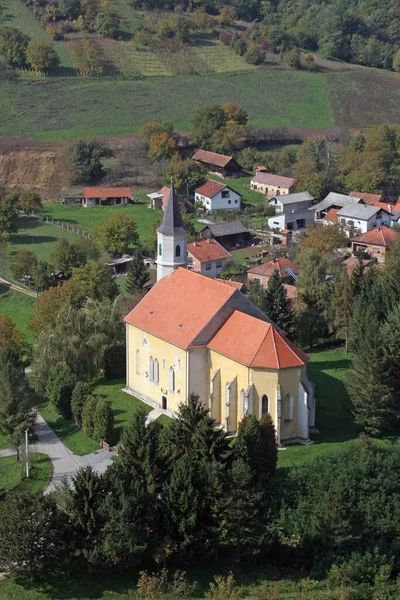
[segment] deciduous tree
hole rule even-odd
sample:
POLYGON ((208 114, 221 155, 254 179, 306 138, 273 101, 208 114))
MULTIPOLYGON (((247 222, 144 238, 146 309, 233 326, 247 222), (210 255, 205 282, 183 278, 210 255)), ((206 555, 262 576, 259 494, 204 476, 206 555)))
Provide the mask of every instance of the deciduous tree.
POLYGON ((149 158, 153 161, 164 159, 170 159, 174 155, 177 150, 177 145, 175 139, 166 132, 162 132, 164 133, 153 134, 150 138, 149 158))
POLYGON ((18 280, 25 276, 29 276, 35 278, 38 265, 38 260, 36 254, 28 250, 20 250, 15 253, 12 259, 10 266, 12 272, 14 276, 18 280))
POLYGON ((45 71, 57 67, 60 61, 57 53, 50 42, 38 40, 31 40, 28 45, 26 51, 26 56, 27 60, 35 71, 45 71))
POLYGON ((80 141, 70 147, 67 154, 68 162, 70 170, 71 183, 75 185, 86 183, 90 183, 93 179, 98 178, 104 175, 103 160, 109 158, 114 157, 114 153, 112 149, 104 143, 98 140, 93 140, 88 142, 80 141))
POLYGON ((26 64, 26 51, 30 38, 25 34, 15 28, 4 27, 0 29, 0 53, 12 67, 24 67, 26 64))
POLYGON ((39 193, 34 191, 24 191, 19 194, 18 199, 18 207, 26 213, 27 213, 35 209, 39 209, 42 207, 42 203, 41 198, 39 193))
POLYGON ((132 218, 127 215, 122 214, 118 214, 103 221, 96 229, 96 236, 99 242, 104 249, 111 254, 116 256, 120 256, 128 251, 132 247, 137 245, 139 241, 139 235, 137 231, 136 223, 132 218))

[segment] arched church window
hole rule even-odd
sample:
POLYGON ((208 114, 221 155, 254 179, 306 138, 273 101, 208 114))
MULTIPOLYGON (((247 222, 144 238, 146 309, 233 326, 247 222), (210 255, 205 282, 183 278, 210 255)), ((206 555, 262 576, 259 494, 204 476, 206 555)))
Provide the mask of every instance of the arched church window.
POLYGON ((158 384, 159 382, 159 364, 158 359, 155 359, 154 364, 154 382, 158 384))
POLYGON ((169 374, 169 385, 170 391, 172 394, 175 390, 175 377, 174 368, 172 367, 170 367, 169 374))
POLYGON ((263 395, 261 399, 261 410, 262 414, 267 414, 269 411, 269 402, 268 397, 267 395, 263 395))
POLYGON ((175 255, 176 257, 180 257, 181 255, 181 249, 180 245, 177 245, 175 251, 175 255))
POLYGON ((152 356, 150 356, 149 367, 149 375, 150 381, 154 381, 154 360, 152 356))
POLYGON ((139 365, 139 349, 137 349, 136 352, 136 374, 140 374, 139 365))
POLYGON ((162 245, 163 244, 159 243, 159 256, 162 256, 162 245))

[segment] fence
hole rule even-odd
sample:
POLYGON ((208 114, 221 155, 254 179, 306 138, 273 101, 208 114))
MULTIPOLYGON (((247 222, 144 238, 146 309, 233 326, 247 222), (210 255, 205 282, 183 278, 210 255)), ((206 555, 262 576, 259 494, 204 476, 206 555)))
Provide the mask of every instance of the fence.
POLYGON ((89 240, 93 240, 91 233, 81 228, 66 221, 64 221, 47 216, 38 215, 32 211, 31 216, 36 218, 47 224, 56 226, 56 227, 72 232, 85 238, 89 240))

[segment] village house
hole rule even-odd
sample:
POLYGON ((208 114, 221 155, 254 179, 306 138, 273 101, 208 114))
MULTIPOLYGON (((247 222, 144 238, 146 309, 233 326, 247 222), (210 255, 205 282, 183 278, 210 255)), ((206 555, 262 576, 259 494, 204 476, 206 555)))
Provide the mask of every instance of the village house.
POLYGON ((237 248, 245 246, 249 241, 251 237, 250 233, 240 222, 235 220, 235 221, 217 223, 213 224, 209 223, 200 231, 199 236, 202 239, 215 238, 220 244, 226 248, 237 248))
POLYGON ((108 206, 127 205, 132 200, 130 188, 126 187, 85 187, 83 190, 83 197, 82 206, 86 207, 101 206, 108 206))
MULTIPOLYGON (((345 206, 349 204, 364 204, 361 198, 355 197, 350 196, 334 192, 330 192, 323 200, 308 209, 314 213, 314 218, 315 222, 323 222, 326 216, 331 209, 339 210, 345 206)), ((329 215, 333 216, 332 211, 329 215)))
POLYGON ((299 265, 284 257, 280 257, 259 265, 258 265, 248 270, 247 275, 249 283, 258 281, 264 288, 268 288, 268 283, 273 274, 277 270, 284 284, 291 285, 296 281, 300 269, 299 265))
MULTIPOLYGON (((147 196, 150 200, 149 207, 155 210, 163 210, 164 212, 169 192, 169 186, 163 186, 159 191, 147 194, 147 196)), ((183 196, 177 193, 178 202, 181 210, 184 210, 185 206, 185 201, 183 196)))
POLYGON ((264 414, 270 414, 274 422, 278 444, 293 441, 309 442, 310 427, 314 426, 315 406, 313 387, 307 376, 307 355, 293 344, 281 330, 236 287, 191 271, 181 262, 184 232, 175 191, 172 186, 161 226, 158 230, 157 282, 144 298, 125 318, 127 346, 127 374, 126 391, 155 407, 174 412, 193 392, 198 395, 216 422, 231 434, 235 434, 242 417, 254 414, 259 418, 264 414))
POLYGON ((192 242, 187 245, 188 259, 188 268, 193 271, 200 273, 208 277, 215 278, 219 276, 227 267, 227 259, 232 255, 214 239, 207 239, 207 240, 192 242))
POLYGON ((250 182, 250 189, 257 191, 264 194, 268 197, 272 197, 278 195, 283 195, 293 193, 295 186, 295 179, 277 175, 270 173, 260 172, 253 176, 250 182))
POLYGON ((276 214, 268 219, 268 226, 273 229, 293 231, 305 228, 311 226, 314 222, 314 216, 308 209, 312 206, 313 197, 306 191, 285 195, 280 195, 272 197, 267 203, 275 208, 276 214))
POLYGON ((205 183, 195 190, 195 202, 201 203, 208 212, 212 213, 218 210, 240 210, 241 206, 241 195, 239 194, 223 183, 216 181, 212 179, 208 179, 205 183))
POLYGON ((214 173, 224 178, 235 178, 243 176, 243 169, 239 163, 231 156, 224 155, 199 149, 193 156, 192 159, 204 165, 208 172, 214 173))
POLYGON ((350 277, 352 275, 355 269, 361 265, 366 272, 370 267, 374 265, 376 261, 374 258, 368 259, 361 259, 356 256, 350 256, 342 262, 342 266, 346 268, 347 273, 350 277))
POLYGON ((383 209, 378 206, 373 206, 362 204, 348 204, 342 208, 337 212, 338 222, 341 227, 347 236, 351 237, 355 235, 365 233, 375 228, 383 226, 390 227, 391 223, 390 215, 388 211, 383 209))
POLYGON ((366 252, 371 257, 375 259, 380 263, 385 263, 386 253, 390 251, 390 247, 394 244, 399 234, 394 230, 387 227, 380 227, 369 231, 351 239, 351 249, 353 254, 356 255, 362 252, 366 252))

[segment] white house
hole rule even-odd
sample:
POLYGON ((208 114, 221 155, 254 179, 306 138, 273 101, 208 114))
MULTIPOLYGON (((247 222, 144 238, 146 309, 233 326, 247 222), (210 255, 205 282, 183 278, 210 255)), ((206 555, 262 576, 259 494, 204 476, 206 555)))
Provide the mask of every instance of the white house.
POLYGON ((313 198, 307 191, 285 195, 278 195, 271 198, 267 204, 275 208, 276 215, 268 219, 268 226, 273 229, 288 230, 290 231, 302 229, 312 225, 314 221, 314 215, 309 209, 312 204, 313 198))
POLYGON ((373 206, 361 204, 348 204, 342 208, 337 212, 337 216, 339 225, 344 228, 346 235, 350 237, 371 231, 372 229, 383 226, 390 227, 391 221, 391 217, 388 211, 378 206, 373 206))
POLYGON ((334 192, 330 192, 323 200, 308 209, 312 211, 314 215, 315 221, 319 222, 323 222, 326 216, 331 209, 335 209, 339 210, 344 207, 350 204, 356 205, 359 204, 365 205, 361 198, 334 192))
POLYGON ((208 179, 204 184, 195 190, 195 202, 201 202, 208 212, 212 213, 218 210, 239 210, 241 207, 241 195, 239 194, 223 183, 216 181, 212 179, 208 179))

